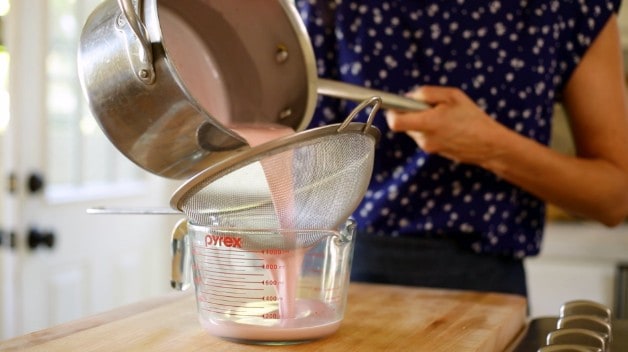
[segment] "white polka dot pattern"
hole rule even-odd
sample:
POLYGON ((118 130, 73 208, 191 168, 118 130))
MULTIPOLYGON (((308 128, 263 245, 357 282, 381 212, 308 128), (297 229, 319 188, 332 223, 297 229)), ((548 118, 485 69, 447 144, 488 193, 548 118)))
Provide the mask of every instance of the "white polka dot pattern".
MULTIPOLYGON (((619 6, 618 1, 588 0, 444 0, 440 1, 398 0, 297 0, 297 5, 314 45, 319 75, 401 94, 418 85, 439 85, 454 86, 463 90, 492 117, 516 132, 545 144, 549 143, 553 105, 575 67, 610 16, 619 6)), ((473 166, 455 163, 435 155, 427 155, 405 134, 391 133, 382 117, 375 122, 384 135, 377 150, 375 170, 369 191, 354 215, 363 231, 391 236, 458 236, 475 251, 503 254, 519 257, 538 254, 544 225, 545 204, 537 198, 484 170, 473 166)), ((320 97, 313 125, 337 122, 348 114, 355 104, 320 97)))

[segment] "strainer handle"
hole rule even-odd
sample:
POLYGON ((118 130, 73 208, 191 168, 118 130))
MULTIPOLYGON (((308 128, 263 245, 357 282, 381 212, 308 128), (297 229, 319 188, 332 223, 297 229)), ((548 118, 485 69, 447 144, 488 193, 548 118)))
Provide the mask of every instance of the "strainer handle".
POLYGON ((372 108, 363 130, 364 134, 370 128, 375 117, 382 105, 382 100, 379 96, 374 96, 363 101, 355 108, 351 112, 348 116, 339 127, 336 132, 342 132, 355 118, 358 114, 368 106, 372 106, 372 108))

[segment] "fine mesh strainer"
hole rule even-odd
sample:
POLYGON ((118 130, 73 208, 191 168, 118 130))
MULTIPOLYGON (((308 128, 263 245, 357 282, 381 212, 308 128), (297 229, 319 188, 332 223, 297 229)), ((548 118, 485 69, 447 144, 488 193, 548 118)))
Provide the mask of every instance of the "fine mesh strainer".
POLYGON ((378 129, 371 124, 381 104, 381 98, 373 97, 358 105, 342 123, 308 130, 274 140, 244 151, 206 169, 185 182, 174 194, 171 200, 171 206, 185 213, 190 223, 204 226, 261 229, 335 230, 350 216, 364 196, 372 173, 375 146, 380 134, 378 129), (372 107, 366 123, 351 122, 360 112, 371 105, 372 107))

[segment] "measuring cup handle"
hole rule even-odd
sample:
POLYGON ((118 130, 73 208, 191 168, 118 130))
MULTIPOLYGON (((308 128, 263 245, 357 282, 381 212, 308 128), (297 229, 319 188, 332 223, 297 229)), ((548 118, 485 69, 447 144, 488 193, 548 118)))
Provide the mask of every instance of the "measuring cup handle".
POLYGON ((191 250, 188 237, 187 220, 185 219, 181 219, 176 224, 172 232, 171 244, 172 248, 171 284, 171 287, 176 290, 183 291, 188 289, 191 284, 191 250))

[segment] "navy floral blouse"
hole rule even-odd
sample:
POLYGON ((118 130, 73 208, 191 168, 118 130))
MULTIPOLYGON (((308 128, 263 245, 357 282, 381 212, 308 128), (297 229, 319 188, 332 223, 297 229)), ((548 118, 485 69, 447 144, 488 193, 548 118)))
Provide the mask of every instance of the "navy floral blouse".
MULTIPOLYGON (((297 0, 296 4, 307 28, 315 51, 319 76, 402 94, 419 85, 438 85, 459 87, 493 118, 526 137, 548 144, 551 134, 553 107, 574 69, 613 12, 617 11, 620 1, 583 0, 297 0)), ((406 134, 390 132, 382 115, 376 122, 383 135, 376 152, 375 168, 370 188, 354 215, 362 232, 386 236, 447 236, 457 238, 476 252, 522 257, 539 253, 545 220, 545 204, 540 199, 478 167, 456 163, 437 155, 425 154, 406 134)), ((356 104, 321 96, 311 127, 341 121, 356 104)))

